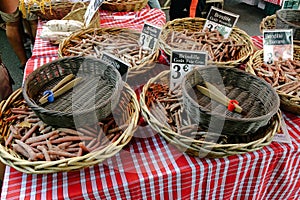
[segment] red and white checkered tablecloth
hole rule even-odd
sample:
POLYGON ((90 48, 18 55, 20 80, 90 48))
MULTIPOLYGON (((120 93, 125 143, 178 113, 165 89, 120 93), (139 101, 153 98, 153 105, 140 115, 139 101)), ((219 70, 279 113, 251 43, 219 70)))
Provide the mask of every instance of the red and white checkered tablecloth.
MULTIPOLYGON (((227 199, 300 199, 300 117, 289 113, 282 113, 292 140, 292 144, 274 142, 260 150, 254 152, 217 159, 212 159, 191 157, 181 153, 148 126, 138 128, 132 141, 119 153, 100 164, 76 171, 41 175, 22 173, 10 167, 6 167, 2 190, 1 199, 101 199, 227 199)), ((34 48, 34 54, 27 64, 25 76, 41 65, 57 58, 56 48, 48 43, 37 38, 34 48)))

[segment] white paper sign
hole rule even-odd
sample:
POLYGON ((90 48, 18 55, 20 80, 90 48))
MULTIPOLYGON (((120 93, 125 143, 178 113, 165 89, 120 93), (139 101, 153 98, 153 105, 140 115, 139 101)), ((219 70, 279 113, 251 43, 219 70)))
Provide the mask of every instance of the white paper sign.
POLYGON ((102 60, 113 66, 118 70, 121 75, 124 82, 126 82, 127 78, 127 74, 129 67, 130 69, 130 64, 109 53, 104 51, 101 57, 102 60))
POLYGON ((263 45, 264 63, 269 64, 271 64, 275 61, 277 61, 281 59, 285 60, 289 59, 293 59, 293 38, 292 29, 275 29, 273 30, 264 30, 263 33, 263 45))
POLYGON ((273 137, 273 141, 285 143, 291 144, 292 142, 291 143, 291 138, 288 132, 286 124, 282 116, 281 119, 281 127, 282 133, 279 133, 275 134, 274 139, 273 137))
POLYGON ((161 32, 161 28, 146 22, 145 22, 140 36, 139 41, 141 45, 144 49, 150 49, 153 51, 155 50, 157 45, 158 45, 158 40, 161 32))
POLYGON ((88 6, 84 16, 84 21, 85 27, 88 27, 92 19, 96 12, 98 12, 98 11, 100 7, 104 1, 105 0, 91 0, 88 6))
POLYGON ((297 10, 298 9, 299 11, 300 7, 300 1, 298 0, 284 0, 283 4, 282 5, 282 9, 293 9, 297 10))
POLYGON ((220 33, 224 38, 228 38, 230 36, 232 29, 235 25, 239 17, 239 15, 228 12, 217 8, 212 6, 209 12, 204 25, 203 29, 208 29, 209 31, 218 30, 220 33))
POLYGON ((198 51, 192 51, 174 50, 171 55, 170 82, 170 89, 172 90, 180 84, 181 84, 183 77, 196 66, 206 66, 207 64, 207 52, 198 51))

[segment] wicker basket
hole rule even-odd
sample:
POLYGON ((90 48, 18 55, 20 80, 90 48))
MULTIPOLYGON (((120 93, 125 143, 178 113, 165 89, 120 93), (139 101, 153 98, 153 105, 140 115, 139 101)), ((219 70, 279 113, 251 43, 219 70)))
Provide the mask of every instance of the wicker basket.
MULTIPOLYGON (((300 114, 300 104, 299 100, 294 100, 292 99, 296 96, 289 95, 291 96, 287 96, 279 92, 280 102, 280 106, 282 109, 295 114, 300 114)), ((263 60, 263 50, 258 50, 260 51, 256 51, 250 58, 249 61, 246 66, 246 71, 248 72, 256 75, 255 69, 258 68, 263 65, 264 61, 263 60)), ((293 56, 294 60, 300 60, 300 46, 296 45, 294 47, 294 52, 293 56)))
POLYGON ((118 103, 121 90, 123 86, 123 82, 119 73, 114 66, 111 66, 96 58, 92 57, 65 57, 48 63, 38 68, 27 77, 24 83, 23 90, 23 95, 28 104, 33 110, 46 124, 62 127, 72 127, 84 124, 94 123, 95 120, 101 120, 111 114, 112 110, 118 103), (43 92, 47 90, 51 90, 59 81, 69 74, 73 74, 78 77, 82 78, 80 83, 59 97, 52 103, 40 104, 39 99, 43 96, 43 92))
POLYGON ((260 31, 262 34, 264 30, 268 30, 272 29, 271 30, 276 28, 276 15, 274 14, 275 15, 271 15, 264 18, 263 19, 260 24, 260 31))
MULTIPOLYGON (((70 56, 73 53, 68 52, 68 49, 78 45, 78 43, 73 41, 79 41, 77 42, 85 41, 85 45, 89 45, 93 50, 89 52, 84 53, 84 50, 82 53, 84 55, 92 55, 97 57, 101 57, 102 51, 96 52, 95 48, 101 47, 102 45, 99 40, 95 42, 89 41, 87 40, 95 37, 95 35, 104 38, 109 38, 116 35, 122 37, 126 36, 126 38, 132 38, 127 41, 135 41, 136 46, 138 46, 138 42, 140 33, 134 30, 121 28, 90 28, 92 29, 83 30, 75 33, 70 36, 61 42, 59 46, 58 53, 60 57, 70 56), (90 34, 90 37, 86 36, 90 34)), ((139 62, 134 62, 129 69, 128 73, 128 77, 134 76, 140 73, 142 73, 152 68, 154 65, 150 64, 158 58, 159 52, 158 46, 152 53, 147 54, 140 60, 135 60, 139 62)), ((117 41, 113 44, 107 46, 114 50, 110 53, 116 56, 115 50, 120 46, 117 41)), ((122 56, 117 56, 123 61, 127 59, 122 56)), ((138 52, 135 54, 133 55, 138 55, 138 52)))
MULTIPOLYGON (((75 170, 95 165, 102 162, 108 158, 113 156, 121 150, 125 145, 129 143, 137 127, 137 123, 140 109, 136 96, 133 90, 126 84, 121 93, 121 99, 128 104, 119 104, 115 111, 114 118, 119 120, 118 123, 119 127, 123 126, 118 136, 108 142, 99 150, 87 153, 80 156, 53 161, 30 161, 10 148, 2 143, 0 145, 0 158, 1 162, 18 170, 24 173, 37 174, 55 173, 58 172, 75 170)), ((7 101, 2 101, 0 104, 1 111, 0 116, 1 123, 0 128, 2 135, 2 139, 7 140, 9 133, 10 135, 9 127, 12 121, 7 121, 7 119, 12 116, 10 110, 21 103, 25 103, 22 94, 22 90, 20 89, 14 92, 7 101)), ((57 130, 56 128, 51 130, 57 130)))
POLYGON ((57 2, 50 4, 52 5, 47 4, 40 6, 36 5, 32 6, 29 8, 29 12, 31 12, 35 14, 43 20, 48 20, 61 19, 67 15, 73 10, 78 9, 76 8, 80 8, 83 6, 79 3, 75 3, 67 1, 65 2, 57 2))
MULTIPOLYGON (((199 32, 199 30, 202 30, 205 23, 206 19, 200 18, 183 18, 181 19, 177 19, 167 22, 164 26, 161 33, 160 38, 159 45, 160 43, 160 48, 165 51, 170 56, 173 49, 168 43, 167 38, 168 40, 168 35, 174 31, 178 31, 179 32, 185 30, 192 33, 199 32)), ((253 52, 254 47, 252 41, 250 37, 247 33, 240 29, 236 27, 234 27, 229 38, 238 43, 244 45, 240 51, 239 52, 235 59, 220 62, 216 61, 210 61, 209 59, 209 63, 214 63, 220 65, 232 66, 236 66, 244 62, 253 52)), ((184 49, 184 47, 180 46, 180 49, 185 50, 192 50, 190 49, 184 49)))
MULTIPOLYGON (((71 10, 67 15, 62 18, 62 20, 76 20, 81 22, 84 23, 84 15, 86 11, 87 7, 85 3, 81 2, 78 2, 74 4, 71 10), (81 6, 80 8, 78 5, 79 3, 81 6)), ((88 27, 84 27, 84 29, 95 28, 100 28, 100 13, 98 12, 96 12, 88 27)), ((52 40, 52 39, 48 41, 53 45, 59 45, 60 41, 61 43, 63 39, 58 39, 52 40)))
MULTIPOLYGON (((84 3, 82 2, 78 2, 74 4, 71 10, 67 15, 62 18, 64 20, 76 20, 81 22, 84 23, 84 15, 86 11, 87 7, 88 6, 84 3), (78 6, 78 4, 81 4, 81 7, 78 6)), ((86 29, 91 28, 99 28, 100 26, 100 13, 98 12, 96 12, 93 18, 88 27, 85 27, 86 29)))
POLYGON ((276 12, 276 19, 277 17, 276 24, 276 29, 292 29, 293 31, 293 40, 300 40, 300 10, 290 9, 281 9, 277 11, 276 12))
MULTIPOLYGON (((202 136, 202 140, 196 137, 194 130, 186 133, 184 127, 193 127, 194 123, 189 123, 190 119, 187 117, 186 121, 183 117, 181 126, 174 127, 167 123, 165 117, 170 118, 170 115, 164 115, 164 111, 162 111, 162 117, 151 107, 147 106, 147 100, 148 98, 146 94, 149 91, 152 84, 169 85, 170 70, 165 70, 155 77, 150 79, 144 86, 140 98, 140 103, 142 114, 145 119, 152 128, 156 131, 172 145, 173 145, 181 151, 193 156, 215 158, 222 157, 254 151, 259 149, 264 146, 269 145, 278 129, 280 125, 280 119, 278 115, 274 116, 265 127, 260 128, 255 135, 245 136, 239 135, 239 130, 235 136, 226 136, 213 133, 203 129, 197 133, 202 136), (215 136, 219 137, 220 139, 214 138, 215 136)), ((185 113, 182 103, 177 109, 179 113, 185 113)), ((183 96, 178 96, 178 101, 180 102, 183 96)), ((172 109, 176 106, 178 107, 178 103, 173 103, 174 107, 172 109)), ((172 112, 176 112, 173 109, 172 112)), ((198 127, 197 123, 195 127, 198 127)))
POLYGON ((101 9, 106 10, 112 11, 115 12, 122 12, 135 11, 139 11, 146 7, 148 0, 129 0, 125 1, 115 0, 107 0, 106 2, 105 0, 101 6, 101 9))
POLYGON ((268 84, 262 80, 239 69, 223 67, 210 66, 208 67, 196 68, 187 74, 183 79, 182 83, 183 103, 183 107, 194 121, 200 125, 207 128, 209 127, 212 131, 216 132, 220 131, 224 134, 236 135, 241 134, 246 135, 255 134, 258 129, 266 125, 269 121, 278 111, 280 102, 276 91, 268 84), (196 86, 201 85, 205 87, 204 82, 211 83, 221 90, 228 98, 237 100, 242 108, 243 109, 242 113, 233 112, 228 110, 227 107, 207 97, 197 90, 196 86), (219 130, 221 125, 223 129, 219 130))

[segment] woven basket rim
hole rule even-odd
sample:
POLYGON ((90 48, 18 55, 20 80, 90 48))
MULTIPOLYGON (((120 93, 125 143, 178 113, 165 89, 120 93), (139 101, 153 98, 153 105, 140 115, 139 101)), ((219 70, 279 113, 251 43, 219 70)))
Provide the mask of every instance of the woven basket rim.
MULTIPOLYGON (((270 21, 274 20, 275 23, 276 18, 276 14, 272 14, 274 15, 267 16, 264 18, 262 20, 260 24, 260 32, 263 33, 263 30, 268 29, 270 28, 266 27, 266 23, 270 23, 270 21)), ((273 29, 275 28, 276 24, 274 24, 274 28, 273 29)))
MULTIPOLYGON (((255 117, 249 118, 236 118, 228 116, 221 115, 217 113, 207 112, 205 113, 209 114, 213 114, 214 116, 215 117, 223 119, 233 120, 237 122, 246 122, 244 121, 250 122, 254 122, 259 121, 267 117, 270 117, 275 115, 278 111, 279 105, 280 100, 278 96, 276 95, 275 95, 277 98, 273 100, 276 101, 275 105, 278 105, 278 106, 273 106, 273 108, 269 113, 255 117)), ((204 70, 212 68, 216 68, 220 70, 231 70, 241 74, 246 74, 244 75, 250 76, 257 81, 263 85, 275 94, 277 94, 275 90, 268 84, 264 81, 256 76, 252 74, 250 74, 242 70, 235 68, 230 68, 222 66, 207 66, 199 68, 200 70, 204 70)), ((193 102, 194 105, 198 105, 198 104, 193 98, 189 98, 189 100, 193 102)), ((183 78, 183 80, 182 82, 184 83, 188 74, 183 78)), ((202 107, 200 104, 199 107, 202 107)))
MULTIPOLYGON (((72 56, 74 57, 69 57, 59 58, 53 61, 47 63, 41 66, 28 75, 25 80, 22 89, 23 96, 28 105, 34 110, 39 110, 39 113, 48 114, 50 113, 60 115, 67 116, 69 117, 74 115, 72 114, 84 114, 89 113, 95 110, 95 108, 91 108, 83 110, 78 111, 80 112, 74 111, 71 113, 65 113, 60 111, 52 110, 47 109, 41 106, 36 102, 29 97, 27 93, 27 86, 31 80, 32 79, 38 74, 45 69, 47 69, 49 65, 53 63, 57 63, 70 59, 82 59, 84 60, 89 59, 101 62, 103 63, 104 62, 94 57, 88 56, 82 57, 84 56, 72 56)), ((119 91, 116 89, 119 83, 121 83, 121 85, 124 85, 124 82, 123 82, 120 74, 115 67, 110 67, 113 71, 114 69, 116 76, 117 74, 117 79, 116 84, 114 89, 115 89, 110 97, 103 102, 100 103, 102 104, 97 105, 96 109, 104 107, 106 104, 110 102, 110 100, 117 96, 117 95, 119 91)))
POLYGON ((290 26, 292 26, 296 28, 300 28, 300 25, 295 24, 290 22, 284 18, 283 18, 282 14, 285 13, 289 12, 298 13, 300 14, 300 10, 290 9, 279 9, 281 10, 277 10, 276 13, 276 17, 282 21, 290 26))
MULTIPOLYGON (((232 28, 231 37, 233 33, 234 34, 239 36, 243 36, 244 37, 239 39, 246 43, 247 43, 247 48, 249 48, 249 50, 246 55, 241 56, 239 59, 230 61, 220 62, 209 60, 208 59, 208 63, 213 64, 227 65, 229 67, 235 67, 235 65, 240 64, 250 56, 254 51, 254 46, 252 41, 250 37, 246 32, 236 26, 232 28)), ((189 17, 184 17, 186 18, 182 18, 171 20, 173 21, 168 21, 163 27, 161 33, 165 32, 164 31, 169 29, 170 26, 171 28, 173 24, 183 24, 186 22, 199 22, 204 24, 206 20, 205 18, 197 17, 193 18, 189 17)), ((165 42, 162 38, 163 33, 160 35, 159 44, 160 48, 163 49, 170 57, 171 52, 170 51, 171 47, 167 44, 165 42)))
MULTIPOLYGON (((43 7, 45 9, 50 9, 50 8, 55 10, 56 7, 63 7, 67 6, 71 8, 71 6, 72 8, 74 4, 79 3, 77 2, 65 1, 67 2, 51 2, 50 4, 48 3, 44 4, 43 7)), ((33 5, 31 6, 30 7, 30 11, 33 12, 41 11, 41 6, 37 5, 33 5)))
MULTIPOLYGON (((126 93, 130 96, 134 110, 131 117, 132 117, 128 126, 124 132, 120 136, 116 141, 110 143, 104 148, 98 151, 92 152, 81 156, 54 161, 31 161, 25 160, 12 150, 8 150, 8 148, 0 144, 0 159, 4 164, 12 167, 24 173, 33 174, 44 174, 60 172, 77 170, 94 165, 100 163, 106 159, 113 156, 121 150, 125 146, 129 143, 134 134, 134 133, 137 128, 137 124, 139 115, 140 107, 135 93, 127 83, 124 88, 126 93), (9 151, 13 151, 16 155, 12 155, 9 151)), ((0 104, 1 110, 5 104, 9 103, 9 100, 19 97, 20 98, 22 93, 22 89, 20 88, 14 92, 9 99, 2 101, 0 104)))
POLYGON ((76 8, 74 7, 82 3, 88 5, 88 2, 75 2, 67 1, 65 2, 51 2, 50 4, 48 3, 41 5, 29 5, 31 6, 21 4, 22 10, 26 9, 24 10, 27 12, 22 14, 25 15, 30 12, 37 14, 42 20, 46 20, 61 19, 73 10, 76 8))
MULTIPOLYGON (((280 118, 281 114, 279 110, 275 115, 276 116, 275 123, 272 130, 269 130, 265 136, 259 139, 252 141, 248 143, 224 144, 210 143, 203 143, 213 148, 209 155, 205 157, 210 158, 218 158, 250 152, 260 149, 265 146, 269 145, 272 141, 273 138, 280 126, 280 118)), ((183 150, 180 148, 186 149, 193 141, 198 143, 198 140, 193 140, 188 144, 184 143, 180 138, 186 139, 186 136, 184 136, 175 132, 169 127, 164 124, 153 116, 150 111, 146 105, 145 100, 145 95, 148 88, 147 87, 150 83, 154 83, 158 77, 164 77, 169 74, 169 70, 165 70, 156 76, 150 79, 147 84, 144 85, 143 90, 140 96, 140 103, 142 116, 146 119, 147 123, 165 139, 173 145, 177 147, 181 151, 183 150)), ((195 156, 195 151, 198 156, 200 152, 199 149, 192 148, 193 153, 191 154, 188 152, 186 153, 192 156, 195 156)), ((202 150, 207 151, 204 146, 202 150)))
POLYGON ((103 9, 116 12, 123 11, 121 12, 136 11, 142 10, 147 4, 148 2, 148 0, 130 0, 132 1, 122 2, 110 2, 104 1, 101 7, 103 9))
POLYGON ((142 3, 146 1, 149 1, 147 0, 129 0, 131 1, 127 1, 124 3, 125 2, 116 1, 114 2, 104 1, 103 4, 112 5, 123 5, 134 4, 141 3, 142 1, 142 3))

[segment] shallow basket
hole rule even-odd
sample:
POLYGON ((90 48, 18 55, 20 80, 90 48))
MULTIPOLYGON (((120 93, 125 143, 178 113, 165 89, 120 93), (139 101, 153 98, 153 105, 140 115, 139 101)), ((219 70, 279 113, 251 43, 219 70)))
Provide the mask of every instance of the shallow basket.
MULTIPOLYGON (((71 53, 68 52, 68 49, 77 45, 77 42, 73 41, 81 41, 85 40, 87 45, 88 44, 94 49, 101 44, 96 41, 90 42, 86 40, 95 35, 103 37, 110 37, 113 35, 128 35, 128 37, 132 38, 138 42, 140 36, 140 32, 133 30, 124 28, 120 28, 114 27, 116 28, 92 28, 74 33, 62 41, 59 45, 58 53, 60 57, 65 57, 70 55, 71 53), (90 37, 86 36, 90 34, 90 37)), ((144 72, 151 69, 154 65, 150 64, 158 58, 159 52, 158 46, 153 52, 142 58, 139 62, 131 66, 128 71, 128 77, 134 76, 144 72)), ((97 52, 95 50, 91 50, 92 53, 86 53, 82 52, 83 55, 90 55, 98 57, 101 57, 102 53, 100 52, 96 56, 97 52)), ((112 49, 116 49, 120 45, 116 42, 115 44, 109 45, 112 49)), ((122 57, 121 60, 125 60, 122 57)), ((115 55, 114 53, 111 54, 115 55)))
MULTIPOLYGON (((260 149, 265 146, 270 144, 273 138, 280 126, 280 118, 279 114, 275 114, 264 127, 260 128, 255 135, 247 136, 240 135, 241 131, 237 131, 235 136, 226 136, 228 143, 223 143, 214 140, 212 142, 209 138, 216 136, 216 134, 206 130, 198 133, 207 138, 203 140, 200 140, 194 136, 192 137, 177 130, 174 130, 174 127, 170 127, 163 119, 167 116, 159 117, 154 111, 154 110, 146 105, 147 99, 146 93, 149 91, 152 84, 170 85, 170 71, 166 70, 151 79, 144 85, 143 90, 140 96, 140 103, 142 115, 150 126, 172 145, 173 145, 182 152, 184 152, 191 156, 213 158, 223 157, 250 152, 260 149)), ((178 108, 180 112, 184 112, 183 106, 181 103, 181 108, 178 108)), ((221 138, 225 136, 217 134, 217 137, 221 138)), ((188 123, 188 126, 193 126, 193 123, 188 123)), ((182 96, 178 98, 181 102, 182 96)), ((192 131, 190 135, 195 134, 192 131)), ((185 120, 189 122, 189 119, 185 120)))
POLYGON ((140 110, 136 95, 132 89, 126 84, 121 93, 121 100, 127 103, 125 104, 119 104, 116 108, 114 118, 119 120, 118 124, 122 131, 120 135, 109 142, 99 150, 87 153, 81 156, 63 159, 55 161, 30 161, 9 147, 5 146, 3 142, 5 142, 10 134, 9 127, 12 121, 7 121, 8 118, 12 116, 11 109, 14 108, 24 102, 21 89, 15 91, 7 100, 0 103, 0 110, 1 108, 0 119, 1 123, 0 128, 3 140, 0 145, 0 158, 1 162, 18 170, 24 173, 35 174, 42 174, 76 170, 95 165, 113 156, 121 150, 129 143, 136 129, 140 110), (122 125, 126 124, 126 126, 122 125))
MULTIPOLYGON (((199 32, 199 30, 202 30, 205 23, 206 19, 195 17, 197 18, 185 18, 177 19, 167 22, 164 26, 161 33, 159 43, 161 49, 165 51, 168 55, 171 55, 172 50, 173 50, 167 42, 167 37, 170 32, 175 31, 180 31, 187 30, 190 32, 199 32)), ((241 50, 237 56, 238 57, 237 59, 224 62, 220 62, 208 60, 209 63, 214 63, 220 65, 232 66, 236 66, 244 62, 253 52, 254 47, 251 39, 249 35, 244 31, 236 27, 234 27, 229 38, 233 39, 233 40, 245 45, 241 50)), ((181 49, 184 50, 191 50, 189 49, 181 49)))
POLYGON ((35 14, 43 20, 48 20, 61 19, 67 15, 73 10, 81 7, 81 5, 80 4, 67 1, 65 2, 59 2, 51 3, 51 5, 47 4, 40 6, 35 5, 30 7, 29 10, 31 12, 35 14))
POLYGON ((269 16, 268 16, 264 18, 263 19, 260 24, 260 31, 262 34, 264 30, 271 30, 276 28, 276 14, 274 14, 269 16))
POLYGON ((290 9, 281 9, 277 11, 276 12, 276 19, 277 17, 276 24, 276 29, 292 29, 293 31, 293 40, 295 40, 299 41, 300 39, 300 10, 290 9))
POLYGON ((265 126, 269 121, 278 111, 280 102, 277 93, 269 84, 255 76, 238 69, 223 67, 210 66, 208 67, 196 68, 188 73, 183 79, 182 84, 183 102, 183 106, 192 119, 201 126, 208 127, 215 132, 219 131, 219 126, 223 127, 221 131, 223 134, 236 135, 240 134, 245 135, 249 135, 254 134, 261 127, 265 126), (230 99, 233 99, 238 101, 243 110, 242 113, 232 112, 227 109, 227 107, 217 102, 212 100, 204 95, 196 89, 197 84, 205 87, 204 81, 210 83, 216 86, 224 94, 230 99))
MULTIPOLYGON (((280 102, 280 106, 283 110, 296 114, 300 115, 300 104, 299 100, 295 100, 294 102, 293 97, 295 96, 289 95, 291 96, 287 96, 279 92, 280 102)), ((260 51, 256 51, 250 58, 249 61, 246 66, 246 71, 255 75, 256 75, 255 68, 258 68, 263 65, 264 61, 263 60, 263 50, 258 50, 260 51)), ((300 46, 298 45, 294 45, 294 51, 293 56, 294 60, 300 60, 300 46)))
POLYGON ((73 127, 77 125, 93 123, 96 120, 100 120, 111 114, 111 112, 118 103, 120 92, 123 86, 123 82, 119 73, 114 66, 109 65, 98 59, 93 57, 64 57, 50 62, 40 67, 28 75, 24 83, 23 90, 23 95, 30 108, 47 124, 62 127, 73 127), (59 97, 55 98, 54 102, 40 105, 39 100, 42 96, 44 91, 50 90, 61 80, 69 74, 73 74, 77 77, 81 77, 82 79, 79 84, 59 97))
POLYGON ((107 0, 106 2, 105 0, 101 6, 101 9, 116 12, 122 12, 135 11, 139 11, 146 7, 148 0, 128 0, 124 1, 118 0, 107 0))

